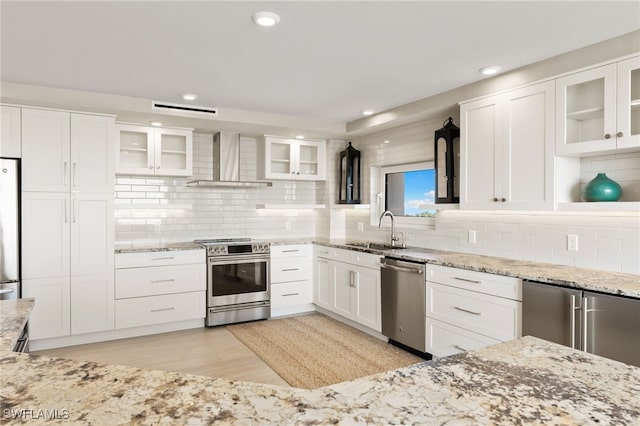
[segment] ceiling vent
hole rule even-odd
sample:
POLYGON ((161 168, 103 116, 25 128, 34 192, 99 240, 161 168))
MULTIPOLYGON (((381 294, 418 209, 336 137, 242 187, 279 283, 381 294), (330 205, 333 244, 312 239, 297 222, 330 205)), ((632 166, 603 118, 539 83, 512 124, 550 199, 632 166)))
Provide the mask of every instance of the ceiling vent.
POLYGON ((152 109, 166 111, 166 112, 171 111, 191 113, 203 116, 213 117, 217 117, 218 113, 217 108, 205 107, 196 106, 163 102, 156 101, 152 101, 152 109))

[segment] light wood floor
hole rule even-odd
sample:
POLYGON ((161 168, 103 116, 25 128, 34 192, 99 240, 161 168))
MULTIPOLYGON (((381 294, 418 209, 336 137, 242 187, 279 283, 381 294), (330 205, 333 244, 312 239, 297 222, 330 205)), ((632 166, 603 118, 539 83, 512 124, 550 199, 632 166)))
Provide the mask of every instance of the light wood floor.
POLYGON ((36 354, 59 357, 83 361, 89 361, 200 375, 219 378, 288 386, 289 385, 255 354, 224 327, 203 328, 104 342, 32 352, 36 354))

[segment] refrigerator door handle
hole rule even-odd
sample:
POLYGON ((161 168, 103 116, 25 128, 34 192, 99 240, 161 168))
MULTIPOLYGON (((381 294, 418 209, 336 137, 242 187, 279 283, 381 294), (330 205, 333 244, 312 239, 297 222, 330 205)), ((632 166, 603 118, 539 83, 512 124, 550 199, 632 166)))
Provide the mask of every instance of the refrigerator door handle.
POLYGON ((571 316, 570 321, 571 343, 571 348, 575 350, 575 329, 576 301, 576 297, 575 295, 571 295, 571 305, 570 312, 571 316))
POLYGON ((583 325, 582 323, 583 331, 583 348, 582 348, 584 352, 587 352, 588 346, 587 348, 588 338, 588 325, 587 323, 589 310, 588 307, 587 297, 583 297, 582 299, 583 319, 583 325))

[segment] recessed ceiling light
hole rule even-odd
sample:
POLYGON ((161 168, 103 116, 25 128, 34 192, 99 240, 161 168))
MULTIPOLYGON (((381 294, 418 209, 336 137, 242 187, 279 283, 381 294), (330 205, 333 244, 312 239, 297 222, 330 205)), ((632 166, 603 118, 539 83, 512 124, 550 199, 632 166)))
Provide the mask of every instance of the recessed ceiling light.
POLYGON ((361 112, 363 113, 362 114, 366 116, 371 115, 374 113, 372 110, 365 110, 361 112))
POLYGON ((257 12, 257 13, 252 16, 253 20, 257 25, 266 27, 270 27, 276 25, 280 20, 280 16, 275 13, 267 11, 257 12))
POLYGON ((479 69, 479 73, 480 72, 484 75, 491 75, 495 74, 500 71, 501 68, 498 66, 487 66, 479 69))
POLYGON ((182 97, 184 100, 191 101, 196 100, 198 96, 194 94, 183 94, 182 97))
POLYGON ((162 122, 156 121, 152 121, 149 123, 153 126, 157 126, 155 127, 162 126, 162 122))
POLYGON ((298 135, 297 134, 296 139, 304 139, 304 135, 298 135))

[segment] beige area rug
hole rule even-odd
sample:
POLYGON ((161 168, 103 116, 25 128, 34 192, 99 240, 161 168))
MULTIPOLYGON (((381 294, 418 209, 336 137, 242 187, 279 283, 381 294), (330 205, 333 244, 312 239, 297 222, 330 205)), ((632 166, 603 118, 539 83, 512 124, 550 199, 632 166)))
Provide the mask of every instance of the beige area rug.
POLYGON ((307 389, 311 389, 342 382, 414 364, 424 360, 416 356, 321 314, 316 313, 301 316, 239 324, 228 326, 228 330, 252 350, 286 381, 292 386, 307 389))

